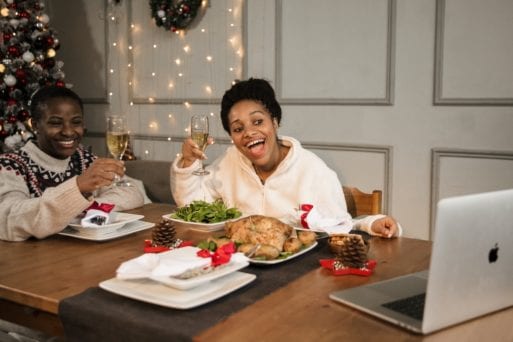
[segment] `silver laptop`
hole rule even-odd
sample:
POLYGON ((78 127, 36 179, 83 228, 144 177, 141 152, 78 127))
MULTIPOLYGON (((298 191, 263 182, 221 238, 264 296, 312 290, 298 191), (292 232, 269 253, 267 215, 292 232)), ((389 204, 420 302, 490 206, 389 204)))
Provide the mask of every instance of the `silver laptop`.
POLYGON ((511 264, 513 260, 513 189, 442 199, 438 204, 434 239, 429 271, 424 271, 376 283, 334 292, 330 294, 330 298, 418 333, 425 334, 513 305, 513 275, 511 264))

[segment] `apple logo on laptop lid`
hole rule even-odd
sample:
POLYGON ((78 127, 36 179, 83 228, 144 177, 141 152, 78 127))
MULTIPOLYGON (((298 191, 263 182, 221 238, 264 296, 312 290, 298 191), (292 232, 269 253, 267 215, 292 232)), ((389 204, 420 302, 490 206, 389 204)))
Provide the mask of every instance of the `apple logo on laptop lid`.
POLYGON ((498 252, 499 250, 498 243, 495 243, 494 247, 490 249, 488 256, 489 263, 493 263, 497 261, 498 257, 498 252))

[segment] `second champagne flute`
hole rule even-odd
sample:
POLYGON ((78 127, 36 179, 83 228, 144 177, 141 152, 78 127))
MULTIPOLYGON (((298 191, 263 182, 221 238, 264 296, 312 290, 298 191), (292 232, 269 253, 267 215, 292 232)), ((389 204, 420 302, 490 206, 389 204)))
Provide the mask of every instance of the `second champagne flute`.
MULTIPOLYGON (((191 126, 190 128, 191 138, 199 147, 204 152, 208 144, 209 128, 209 124, 208 117, 203 115, 195 115, 191 117, 191 126)), ((200 168, 192 172, 195 175, 208 175, 210 172, 204 169, 202 161, 200 159, 200 168)))
MULTIPOLYGON (((128 130, 126 124, 126 119, 121 116, 107 116, 107 123, 106 136, 107 146, 110 153, 115 159, 122 160, 123 155, 127 147, 129 136, 128 130)), ((124 179, 121 179, 116 173, 113 185, 116 186, 131 186, 130 182, 124 179)))

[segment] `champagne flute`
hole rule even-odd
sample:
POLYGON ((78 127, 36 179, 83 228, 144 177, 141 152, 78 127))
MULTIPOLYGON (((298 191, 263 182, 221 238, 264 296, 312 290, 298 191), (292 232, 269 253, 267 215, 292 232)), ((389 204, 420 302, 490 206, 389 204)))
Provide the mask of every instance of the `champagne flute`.
MULTIPOLYGON (((122 160, 122 158, 126 150, 129 138, 129 135, 126 123, 126 118, 121 116, 108 116, 107 119, 106 140, 108 149, 111 155, 116 159, 122 160)), ((124 179, 121 179, 116 173, 115 176, 113 186, 131 186, 130 182, 124 179)))
MULTIPOLYGON (((191 126, 190 128, 191 138, 199 147, 204 152, 208 144, 209 126, 208 117, 203 115, 194 115, 191 119, 191 126)), ((208 175, 210 172, 204 169, 202 161, 200 159, 200 168, 192 172, 195 175, 208 175)))

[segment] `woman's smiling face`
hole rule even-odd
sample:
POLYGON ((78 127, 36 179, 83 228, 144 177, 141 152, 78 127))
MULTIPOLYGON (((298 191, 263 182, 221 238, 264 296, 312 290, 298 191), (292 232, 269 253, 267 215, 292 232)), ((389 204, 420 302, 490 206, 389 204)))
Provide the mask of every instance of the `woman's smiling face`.
POLYGON ((84 133, 84 125, 83 114, 79 103, 69 98, 55 98, 48 101, 41 118, 35 124, 34 128, 38 130, 37 139, 38 145, 42 151, 58 159, 64 159, 72 155, 79 145, 84 133))
POLYGON ((230 128, 230 135, 236 147, 244 155, 256 166, 265 166, 271 161, 271 157, 278 147, 277 140, 277 131, 278 125, 276 121, 272 119, 271 114, 260 102, 252 100, 242 100, 233 105, 228 115, 230 128))

